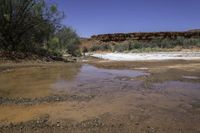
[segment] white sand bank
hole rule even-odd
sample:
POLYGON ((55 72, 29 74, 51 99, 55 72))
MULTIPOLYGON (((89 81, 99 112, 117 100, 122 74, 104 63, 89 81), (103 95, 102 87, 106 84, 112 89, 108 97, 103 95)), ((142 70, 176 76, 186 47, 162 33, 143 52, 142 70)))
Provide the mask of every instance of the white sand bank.
POLYGON ((99 58, 104 59, 112 60, 117 61, 135 61, 152 60, 181 60, 179 59, 188 60, 199 60, 200 58, 200 52, 154 52, 150 53, 94 53, 90 54, 90 56, 99 58))

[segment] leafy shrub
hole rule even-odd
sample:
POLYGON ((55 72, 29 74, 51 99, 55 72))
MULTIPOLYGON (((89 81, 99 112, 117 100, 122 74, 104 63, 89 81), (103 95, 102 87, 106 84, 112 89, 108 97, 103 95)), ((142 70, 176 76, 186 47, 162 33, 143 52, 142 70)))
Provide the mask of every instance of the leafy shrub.
POLYGON ((48 49, 51 51, 55 51, 57 53, 66 53, 66 52, 72 55, 73 56, 80 56, 81 54, 79 44, 80 46, 80 41, 78 36, 75 31, 71 28, 69 27, 65 27, 65 26, 60 29, 60 30, 56 32, 54 36, 50 38, 49 42, 47 44, 48 49))
POLYGON ((90 51, 112 51, 112 49, 111 45, 105 44, 100 44, 102 45, 98 44, 94 44, 89 50, 90 51))
POLYGON ((200 47, 200 38, 190 38, 178 37, 175 39, 166 38, 164 39, 156 39, 149 41, 132 41, 120 43, 113 44, 109 44, 99 45, 97 44, 92 46, 91 51, 103 51, 110 50, 114 52, 114 51, 121 52, 128 51, 139 52, 146 51, 144 52, 155 51, 162 51, 162 49, 170 49, 174 48, 178 46, 182 48, 190 48, 194 46, 196 47, 200 47))
POLYGON ((49 42, 48 44, 48 48, 53 51, 57 50, 59 47, 59 38, 57 37, 52 37, 49 42))
POLYGON ((44 0, 0 0, 0 34, 0 46, 2 50, 8 51, 28 53, 32 52, 39 47, 42 48, 44 44, 50 36, 60 25, 59 21, 63 18, 63 14, 58 11, 56 6, 53 4, 51 4, 44 0))
POLYGON ((121 52, 125 51, 129 51, 130 49, 130 43, 121 43, 114 45, 114 51, 121 52))

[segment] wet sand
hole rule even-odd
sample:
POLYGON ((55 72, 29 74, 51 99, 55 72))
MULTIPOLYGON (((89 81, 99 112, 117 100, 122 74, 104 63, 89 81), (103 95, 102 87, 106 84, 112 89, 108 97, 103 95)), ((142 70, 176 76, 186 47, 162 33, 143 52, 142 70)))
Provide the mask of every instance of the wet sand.
POLYGON ((11 67, 0 66, 0 97, 0 132, 5 132, 9 133, 14 132, 80 132, 90 133, 91 132, 114 133, 118 132, 151 133, 200 133, 200 61, 197 60, 189 61, 178 60, 174 61, 160 61, 132 62, 121 62, 98 60, 90 60, 85 63, 52 65, 40 65, 25 67, 11 67))

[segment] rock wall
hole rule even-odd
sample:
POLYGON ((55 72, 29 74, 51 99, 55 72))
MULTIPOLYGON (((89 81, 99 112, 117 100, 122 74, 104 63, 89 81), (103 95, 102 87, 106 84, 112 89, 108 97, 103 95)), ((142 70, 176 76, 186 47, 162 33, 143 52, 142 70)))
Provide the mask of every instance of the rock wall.
POLYGON ((186 32, 149 32, 133 33, 121 33, 109 34, 95 35, 91 37, 92 39, 104 42, 108 42, 112 41, 116 42, 120 42, 128 40, 135 40, 142 41, 146 41, 154 39, 162 39, 167 38, 174 39, 178 37, 182 37, 189 38, 193 37, 196 38, 200 38, 200 31, 193 32, 189 32, 190 31, 186 32))

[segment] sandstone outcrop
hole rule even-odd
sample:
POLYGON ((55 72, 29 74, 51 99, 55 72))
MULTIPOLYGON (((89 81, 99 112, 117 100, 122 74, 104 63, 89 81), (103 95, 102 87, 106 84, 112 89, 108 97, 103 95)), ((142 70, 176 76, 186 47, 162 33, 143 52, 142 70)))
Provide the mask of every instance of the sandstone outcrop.
POLYGON ((192 38, 200 38, 200 31, 198 31, 192 32, 189 31, 185 32, 149 32, 133 33, 121 33, 109 34, 95 35, 91 37, 93 39, 98 41, 107 42, 113 41, 114 42, 120 42, 128 40, 132 40, 145 41, 156 39, 166 39, 164 38, 174 39, 178 37, 192 38))

